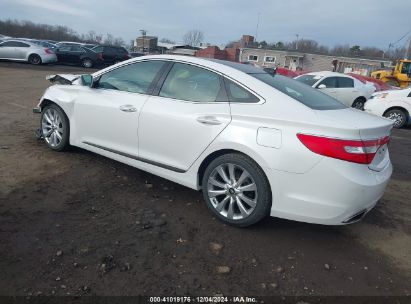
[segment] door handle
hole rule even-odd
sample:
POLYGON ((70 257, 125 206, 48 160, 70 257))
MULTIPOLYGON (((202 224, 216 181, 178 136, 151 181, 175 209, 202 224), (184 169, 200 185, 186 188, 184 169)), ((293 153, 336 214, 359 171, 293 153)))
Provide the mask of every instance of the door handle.
POLYGON ((120 110, 124 112, 135 112, 138 110, 132 105, 123 105, 119 107, 120 110))
POLYGON ((222 124, 222 121, 218 120, 215 116, 202 116, 197 118, 197 121, 200 123, 208 125, 218 125, 222 124))

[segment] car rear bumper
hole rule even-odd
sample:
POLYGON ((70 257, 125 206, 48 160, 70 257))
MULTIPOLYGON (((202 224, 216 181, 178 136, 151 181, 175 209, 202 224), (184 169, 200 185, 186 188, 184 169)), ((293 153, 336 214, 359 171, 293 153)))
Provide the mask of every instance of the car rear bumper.
POLYGON ((271 216, 311 223, 331 225, 342 225, 352 223, 361 219, 366 213, 372 209, 383 195, 392 173, 392 166, 390 161, 380 172, 370 170, 367 165, 361 165, 325 157, 312 169, 308 172, 303 174, 296 174, 282 171, 268 170, 268 178, 271 186, 273 197, 271 216))

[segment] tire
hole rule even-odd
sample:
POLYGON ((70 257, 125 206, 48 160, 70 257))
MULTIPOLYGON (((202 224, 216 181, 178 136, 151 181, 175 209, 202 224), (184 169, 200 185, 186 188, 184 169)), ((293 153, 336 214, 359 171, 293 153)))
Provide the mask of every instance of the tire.
POLYGON ((82 66, 85 68, 92 68, 93 66, 93 61, 89 58, 86 58, 82 59, 82 66))
POLYGON ((55 104, 50 104, 43 109, 41 114, 40 125, 41 134, 45 142, 50 149, 57 151, 63 151, 69 147, 69 140, 70 128, 69 121, 65 113, 60 107, 55 104))
POLYGON ((359 97, 355 99, 352 105, 352 108, 355 108, 359 110, 364 110, 364 105, 366 100, 364 98, 360 97, 359 97))
POLYGON ((220 156, 212 161, 205 170, 202 182, 203 196, 209 209, 222 221, 228 224, 239 227, 245 227, 256 223, 268 216, 271 208, 271 192, 269 183, 263 171, 255 161, 245 155, 232 153, 220 156), (226 178, 223 177, 221 170, 225 172, 226 178), (231 170, 234 174, 230 173, 230 167, 235 169, 231 170), (236 182, 233 182, 232 176, 236 182))
POLYGON ((400 109, 394 109, 387 111, 383 116, 390 119, 394 122, 394 128, 401 128, 407 125, 408 121, 407 113, 404 111, 400 109))
POLYGON ((42 62, 42 60, 40 56, 36 54, 31 54, 28 59, 29 63, 35 65, 40 65, 42 62))

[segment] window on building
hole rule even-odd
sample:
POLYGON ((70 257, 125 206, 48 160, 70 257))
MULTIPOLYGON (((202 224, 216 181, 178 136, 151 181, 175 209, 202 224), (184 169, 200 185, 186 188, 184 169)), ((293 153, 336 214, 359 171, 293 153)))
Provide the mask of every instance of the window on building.
POLYGON ((264 61, 270 63, 275 63, 276 61, 276 57, 272 56, 265 56, 264 61))
POLYGON ((248 57, 248 61, 258 61, 258 56, 256 55, 249 55, 248 57))

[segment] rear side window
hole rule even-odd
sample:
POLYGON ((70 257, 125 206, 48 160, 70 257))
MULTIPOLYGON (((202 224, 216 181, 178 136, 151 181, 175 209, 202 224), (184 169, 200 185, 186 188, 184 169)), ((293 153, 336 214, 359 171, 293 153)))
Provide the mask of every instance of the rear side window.
POLYGON ((259 102, 259 99, 251 93, 245 89, 231 81, 227 79, 224 79, 227 92, 228 96, 230 102, 251 103, 254 103, 259 102))
POLYGON ((257 74, 249 74, 256 78, 278 90, 303 104, 312 109, 319 110, 330 110, 343 109, 347 107, 335 99, 305 84, 281 75, 272 75, 265 73, 259 73, 257 74))
POLYGON ((327 89, 328 88, 337 88, 337 77, 326 77, 328 78, 324 78, 317 86, 318 87, 321 85, 325 85, 327 89))
POLYGON ((354 87, 354 80, 350 78, 346 77, 337 77, 338 79, 338 87, 341 88, 350 88, 354 87))
POLYGON ((164 65, 163 61, 152 60, 154 61, 148 61, 140 62, 124 66, 103 74, 100 78, 96 87, 99 88, 109 89, 135 93, 148 94, 151 85, 156 76, 164 65))
POLYGON ((216 101, 221 89, 220 80, 220 76, 217 74, 202 68, 186 64, 179 63, 175 63, 169 73, 159 93, 159 96, 188 101, 199 102, 212 102, 216 101))

